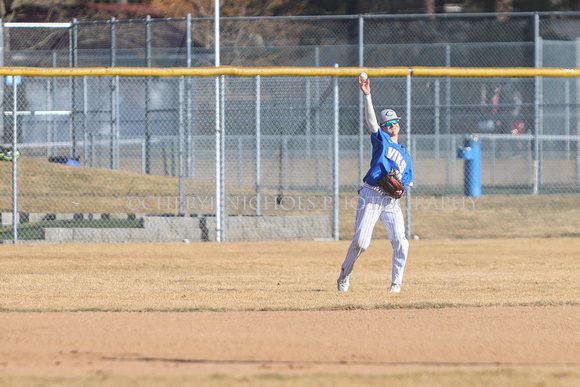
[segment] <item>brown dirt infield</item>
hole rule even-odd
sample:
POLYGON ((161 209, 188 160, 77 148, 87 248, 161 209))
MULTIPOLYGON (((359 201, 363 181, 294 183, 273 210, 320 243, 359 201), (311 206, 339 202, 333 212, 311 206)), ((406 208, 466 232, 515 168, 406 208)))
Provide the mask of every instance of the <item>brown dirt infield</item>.
POLYGON ((356 264, 349 293, 337 293, 335 282, 348 242, 320 242, 84 245, 0 245, 0 385, 18 385, 383 385, 387 382, 399 385, 541 385, 574 386, 580 384, 580 345, 579 239, 473 240, 413 240, 402 294, 387 294, 390 271, 389 242, 377 240, 356 264))

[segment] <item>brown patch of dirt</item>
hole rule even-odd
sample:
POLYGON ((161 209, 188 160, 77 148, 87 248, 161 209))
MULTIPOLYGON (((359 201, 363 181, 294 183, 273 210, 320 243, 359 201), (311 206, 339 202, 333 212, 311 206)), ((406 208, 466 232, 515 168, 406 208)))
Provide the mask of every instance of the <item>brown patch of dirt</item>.
POLYGON ((477 307, 434 309, 417 309, 312 311, 162 312, 56 312, 29 313, 11 312, 0 313, 0 374, 17 376, 28 375, 48 377, 60 376, 123 375, 158 375, 163 376, 223 374, 234 375, 250 375, 278 373, 354 373, 377 374, 408 371, 515 367, 577 370, 580 366, 580 305, 534 307, 477 307))

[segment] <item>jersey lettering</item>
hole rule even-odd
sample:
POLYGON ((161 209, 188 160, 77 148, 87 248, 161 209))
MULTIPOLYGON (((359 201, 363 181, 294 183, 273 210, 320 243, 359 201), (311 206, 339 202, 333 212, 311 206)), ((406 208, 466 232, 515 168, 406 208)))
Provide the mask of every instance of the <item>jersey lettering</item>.
POLYGON ((403 155, 396 149, 392 147, 389 147, 387 153, 387 158, 395 162, 397 165, 399 169, 399 174, 403 173, 406 167, 406 162, 404 159, 403 155))

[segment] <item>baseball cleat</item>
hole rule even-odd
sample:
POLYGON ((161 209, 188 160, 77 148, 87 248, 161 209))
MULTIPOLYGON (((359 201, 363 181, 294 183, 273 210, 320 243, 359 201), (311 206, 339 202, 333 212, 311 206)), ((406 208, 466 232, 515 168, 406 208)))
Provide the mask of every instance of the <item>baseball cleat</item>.
POLYGON ((392 293, 400 293, 401 291, 401 285, 392 283, 389 292, 392 293))
POLYGON ((342 275, 338 278, 337 283, 337 287, 339 291, 344 292, 348 291, 349 287, 349 277, 351 276, 347 276, 343 277, 342 275))

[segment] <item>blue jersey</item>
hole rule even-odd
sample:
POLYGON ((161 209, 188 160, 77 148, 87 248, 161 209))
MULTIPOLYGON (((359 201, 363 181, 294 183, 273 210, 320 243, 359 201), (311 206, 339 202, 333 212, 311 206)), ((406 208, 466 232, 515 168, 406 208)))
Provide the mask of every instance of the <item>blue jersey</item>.
POLYGON ((371 134, 372 150, 372 157, 369 170, 363 180, 367 183, 374 186, 378 186, 378 180, 389 173, 392 167, 398 171, 399 177, 404 184, 406 188, 413 183, 413 174, 411 158, 406 149, 401 145, 392 141, 389 135, 381 130, 371 134))

